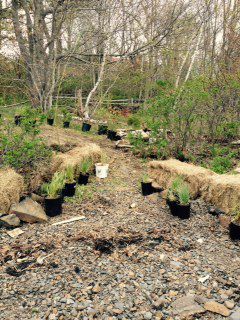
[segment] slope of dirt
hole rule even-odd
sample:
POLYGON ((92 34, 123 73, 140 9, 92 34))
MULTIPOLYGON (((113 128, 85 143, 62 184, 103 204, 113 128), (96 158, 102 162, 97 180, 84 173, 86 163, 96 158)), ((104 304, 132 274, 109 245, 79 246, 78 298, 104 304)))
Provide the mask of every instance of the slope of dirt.
MULTIPOLYGON (((238 244, 230 241, 227 232, 219 224, 217 218, 209 215, 206 205, 199 200, 194 202, 191 219, 187 221, 181 221, 170 215, 165 203, 157 193, 145 198, 140 193, 139 182, 144 169, 141 161, 126 153, 113 149, 113 145, 104 138, 97 138, 100 145, 110 157, 110 174, 107 180, 99 181, 92 177, 86 198, 82 202, 76 201, 64 204, 63 216, 52 218, 48 224, 22 225, 24 233, 17 238, 11 240, 5 232, 0 233, 0 251, 2 256, 0 270, 0 303, 1 319, 11 320, 20 319, 99 319, 103 320, 124 319, 180 319, 173 315, 172 303, 177 299, 189 293, 198 295, 202 298, 213 299, 222 303, 226 300, 233 300, 235 313, 239 307, 240 279, 239 265, 240 261, 240 249, 238 244), (69 224, 52 226, 52 223, 70 218, 83 215, 85 219, 69 224)), ((193 316, 188 319, 225 319, 221 315, 208 312, 193 316)), ((95 138, 88 137, 85 141, 95 141, 95 138)))

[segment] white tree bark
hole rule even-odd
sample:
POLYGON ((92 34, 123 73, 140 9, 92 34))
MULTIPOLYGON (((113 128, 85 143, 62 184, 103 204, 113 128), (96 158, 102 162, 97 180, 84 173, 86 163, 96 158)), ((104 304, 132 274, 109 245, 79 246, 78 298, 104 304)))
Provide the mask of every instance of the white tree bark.
POLYGON ((89 108, 91 100, 93 96, 97 90, 99 86, 103 79, 105 69, 106 61, 106 53, 104 53, 103 58, 101 65, 99 74, 98 79, 91 91, 90 91, 86 100, 86 101, 84 109, 84 117, 87 119, 91 118, 90 117, 90 108, 89 108))

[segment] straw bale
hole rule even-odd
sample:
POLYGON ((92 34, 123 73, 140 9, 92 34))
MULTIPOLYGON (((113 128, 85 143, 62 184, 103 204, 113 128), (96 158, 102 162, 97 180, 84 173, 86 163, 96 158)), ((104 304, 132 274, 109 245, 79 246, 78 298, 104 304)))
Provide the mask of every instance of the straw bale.
POLYGON ((0 182, 1 180, 0 187, 0 213, 8 213, 9 210, 11 205, 15 203, 19 203, 20 197, 24 189, 24 180, 22 176, 16 173, 13 169, 8 168, 6 169, 1 169, 0 172, 0 182))

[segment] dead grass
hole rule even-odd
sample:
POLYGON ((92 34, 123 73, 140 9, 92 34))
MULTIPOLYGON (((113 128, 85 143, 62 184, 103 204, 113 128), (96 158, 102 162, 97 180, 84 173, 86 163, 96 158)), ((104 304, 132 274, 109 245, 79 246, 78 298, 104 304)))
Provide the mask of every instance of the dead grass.
POLYGON ((0 187, 0 212, 3 213, 8 213, 10 206, 14 203, 18 203, 21 195, 23 193, 24 189, 24 180, 22 176, 16 173, 13 169, 8 168, 0 170, 0 182, 1 180, 0 187))

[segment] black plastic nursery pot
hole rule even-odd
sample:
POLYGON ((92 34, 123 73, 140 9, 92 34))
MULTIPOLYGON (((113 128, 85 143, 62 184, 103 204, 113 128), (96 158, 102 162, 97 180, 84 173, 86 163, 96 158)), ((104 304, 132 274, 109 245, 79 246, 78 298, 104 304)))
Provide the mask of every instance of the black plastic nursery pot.
POLYGON ((21 123, 22 116, 18 115, 15 115, 14 119, 15 125, 20 125, 21 123))
POLYGON ((73 197, 75 195, 76 187, 76 182, 72 182, 74 183, 66 183, 64 188, 63 191, 63 196, 66 197, 73 197))
POLYGON ((167 202, 166 200, 168 206, 169 206, 170 211, 173 216, 178 216, 178 208, 177 203, 176 201, 172 201, 168 199, 167 198, 167 202))
POLYGON ((80 173, 78 180, 78 184, 81 185, 87 185, 89 180, 89 176, 88 172, 87 174, 84 174, 80 173))
POLYGON ((106 125, 99 125, 98 128, 98 135, 106 135, 108 132, 108 126, 106 125))
POLYGON ((70 122, 68 121, 64 121, 63 124, 64 129, 65 128, 69 128, 70 126, 70 122))
POLYGON ((152 183, 150 182, 141 182, 142 194, 143 196, 147 196, 152 194, 153 192, 152 183))
POLYGON ((229 234, 231 239, 234 240, 240 240, 240 222, 231 222, 229 226, 229 232, 230 232, 229 234))
POLYGON ((48 118, 47 119, 47 124, 52 126, 54 123, 54 119, 48 118))
POLYGON ((108 130, 107 135, 108 139, 110 139, 112 141, 116 141, 121 140, 121 138, 118 134, 117 136, 117 132, 112 130, 108 130))
POLYGON ((190 217, 190 204, 188 205, 181 205, 177 203, 177 214, 180 219, 189 219, 190 217))
POLYGON ((52 217, 60 215, 62 212, 62 208, 63 198, 61 197, 59 197, 54 199, 46 198, 45 199, 45 209, 47 216, 52 217))
POLYGON ((82 126, 82 131, 85 132, 89 132, 91 128, 91 125, 88 123, 83 123, 82 126))

